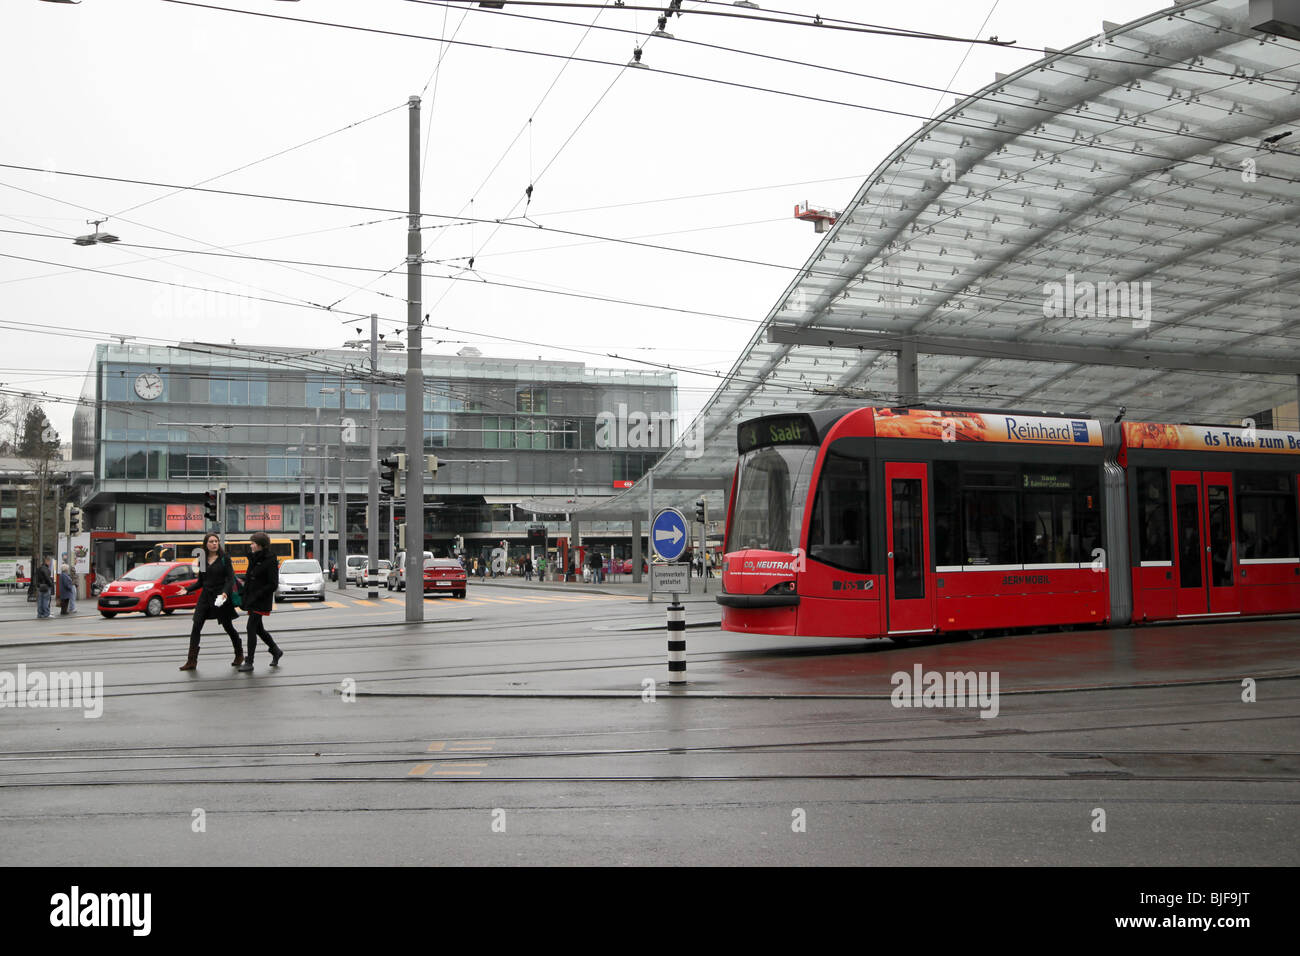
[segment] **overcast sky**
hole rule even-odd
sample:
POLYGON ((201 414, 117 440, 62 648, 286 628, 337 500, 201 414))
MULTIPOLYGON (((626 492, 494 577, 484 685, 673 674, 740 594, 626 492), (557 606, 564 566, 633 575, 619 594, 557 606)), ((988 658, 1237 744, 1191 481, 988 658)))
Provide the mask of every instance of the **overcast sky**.
MULTIPOLYGON (((670 71, 925 116, 951 104, 952 95, 678 42, 688 40, 969 93, 1038 57, 1031 51, 696 15, 690 11, 735 12, 731 4, 686 2, 667 28, 677 39, 648 38, 657 14, 627 9, 506 7, 506 12, 579 24, 557 24, 481 11, 474 5, 382 0, 244 0, 219 6, 553 54, 547 57, 258 17, 157 0, 85 0, 79 5, 6 0, 0 18, 0 163, 137 180, 212 188, 400 210, 407 206, 407 97, 421 95, 426 151, 422 209, 448 218, 427 220, 427 275, 423 295, 432 323, 426 349, 448 355, 471 343, 488 355, 562 358, 615 367, 634 363, 564 350, 606 353, 724 373, 788 283, 792 271, 547 233, 536 225, 799 267, 818 242, 811 225, 792 218, 797 201, 843 207, 874 168, 921 120, 665 75, 670 71), (627 300, 655 309, 507 288, 480 280, 627 300), (640 42, 647 71, 565 60, 570 56, 624 65, 640 42), (522 217, 529 184, 528 221, 501 227, 457 219, 522 217)), ((58 238, 0 233, 0 380, 6 387, 76 397, 96 344, 115 332, 153 343, 192 340, 328 348, 354 337, 357 321, 307 304, 379 316, 390 334, 404 323, 406 290, 403 264, 406 222, 396 214, 199 193, 0 168, 0 228, 58 238), (106 215, 120 245, 75 247, 91 216, 106 215), (307 266, 130 248, 126 243, 321 263, 307 266), (119 274, 214 290, 209 293, 121 278, 119 274), (222 291, 300 304, 232 298, 222 291)), ((1148 0, 1058 3, 1029 0, 914 0, 909 4, 782 0, 783 11, 1058 49, 1166 5, 1148 0)), ((705 374, 682 374, 680 404, 685 426, 717 383, 705 374)), ((66 439, 73 407, 48 401, 46 411, 66 439)))

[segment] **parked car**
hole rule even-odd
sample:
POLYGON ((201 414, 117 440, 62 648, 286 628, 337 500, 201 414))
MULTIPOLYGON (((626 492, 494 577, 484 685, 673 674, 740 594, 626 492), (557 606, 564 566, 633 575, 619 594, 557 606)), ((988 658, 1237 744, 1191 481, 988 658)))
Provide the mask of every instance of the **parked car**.
POLYGON ((103 616, 110 619, 120 613, 142 612, 150 617, 173 613, 176 609, 191 609, 198 602, 199 590, 189 590, 196 583, 197 575, 192 562, 155 562, 138 565, 103 589, 98 597, 97 606, 103 616))
MULTIPOLYGON (((357 586, 365 586, 366 580, 368 565, 368 559, 363 557, 361 565, 355 570, 354 579, 357 586)), ((391 568, 391 562, 386 559, 379 559, 378 564, 378 579, 386 581, 387 576, 391 568)))
POLYGON ((364 580, 362 576, 364 569, 368 562, 367 556, 363 555, 349 555, 346 560, 346 573, 348 581, 358 585, 364 584, 364 580))
POLYGON ((324 574, 318 561, 314 559, 285 560, 279 567, 279 579, 275 599, 279 601, 302 598, 313 599, 324 602, 325 598, 324 574))
MULTIPOLYGON (((405 574, 406 552, 398 552, 395 560, 389 570, 386 580, 386 586, 389 591, 397 590, 401 591, 405 590, 405 574)), ((431 551, 423 551, 423 557, 426 562, 434 557, 431 551)))
POLYGON ((466 595, 467 575, 456 558, 438 558, 426 557, 423 572, 424 581, 423 586, 424 593, 451 593, 454 597, 463 599, 466 595))

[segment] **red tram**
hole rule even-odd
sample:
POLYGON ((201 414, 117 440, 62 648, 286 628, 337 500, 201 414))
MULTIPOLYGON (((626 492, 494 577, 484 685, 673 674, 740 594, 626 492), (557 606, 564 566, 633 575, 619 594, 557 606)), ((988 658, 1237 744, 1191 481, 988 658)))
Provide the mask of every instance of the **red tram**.
POLYGON ((730 493, 723 572, 723 630, 761 634, 902 639, 936 633, 1300 612, 1300 433, 1209 425, 1107 424, 1091 419, 1000 411, 864 408, 772 415, 739 425, 739 460, 730 493))

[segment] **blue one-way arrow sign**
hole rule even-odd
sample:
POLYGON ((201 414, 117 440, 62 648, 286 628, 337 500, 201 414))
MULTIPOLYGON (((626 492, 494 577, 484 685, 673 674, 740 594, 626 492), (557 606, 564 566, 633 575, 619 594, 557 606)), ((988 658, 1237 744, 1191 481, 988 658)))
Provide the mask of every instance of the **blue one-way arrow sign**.
POLYGON ((651 525, 651 541, 653 549, 660 558, 667 561, 675 561, 683 554, 689 541, 687 518, 677 509, 670 508, 659 511, 655 516, 651 525))

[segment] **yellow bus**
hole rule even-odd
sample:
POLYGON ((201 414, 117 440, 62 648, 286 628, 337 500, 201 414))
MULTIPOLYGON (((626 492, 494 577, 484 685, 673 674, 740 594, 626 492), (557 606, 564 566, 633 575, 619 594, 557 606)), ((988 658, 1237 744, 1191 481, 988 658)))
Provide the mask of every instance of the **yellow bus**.
MULTIPOLYGON (((193 561, 193 552, 202 549, 203 538, 193 540, 165 542, 154 545, 146 554, 146 562, 168 561, 193 561)), ((247 572, 249 549, 249 541, 245 539, 226 539, 225 544, 226 552, 230 556, 232 565, 237 574, 243 574, 247 572)), ((271 537, 271 551, 276 557, 279 564, 294 558, 295 539, 271 537)))

